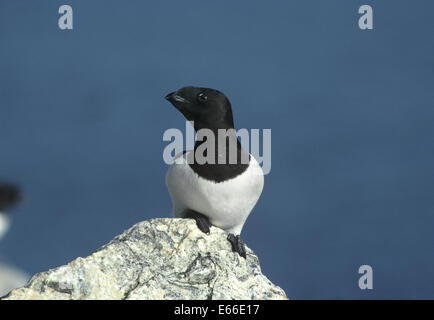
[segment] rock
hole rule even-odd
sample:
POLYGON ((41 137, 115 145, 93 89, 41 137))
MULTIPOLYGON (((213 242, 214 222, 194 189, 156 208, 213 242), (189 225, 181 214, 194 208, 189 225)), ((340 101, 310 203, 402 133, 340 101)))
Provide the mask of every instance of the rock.
POLYGON ((194 221, 189 219, 154 219, 138 223, 86 258, 78 258, 66 265, 34 275, 25 287, 13 290, 4 299, 8 300, 29 299, 287 299, 283 290, 269 281, 261 272, 258 257, 247 247, 247 259, 241 258, 238 254, 231 251, 231 245, 226 239, 227 234, 222 230, 212 226, 210 235, 203 234, 197 227, 194 221))

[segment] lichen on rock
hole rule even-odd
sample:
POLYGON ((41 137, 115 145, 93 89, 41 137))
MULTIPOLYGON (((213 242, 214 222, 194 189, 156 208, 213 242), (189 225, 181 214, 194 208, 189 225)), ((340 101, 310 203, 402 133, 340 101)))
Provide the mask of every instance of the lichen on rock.
POLYGON ((86 258, 78 258, 66 265, 34 275, 25 287, 13 290, 2 299, 8 300, 29 299, 287 299, 283 290, 269 281, 261 272, 258 257, 247 247, 247 260, 231 251, 231 245, 226 239, 227 234, 222 230, 212 226, 210 235, 203 234, 197 227, 194 221, 189 219, 181 219, 159 218, 138 223, 86 258))

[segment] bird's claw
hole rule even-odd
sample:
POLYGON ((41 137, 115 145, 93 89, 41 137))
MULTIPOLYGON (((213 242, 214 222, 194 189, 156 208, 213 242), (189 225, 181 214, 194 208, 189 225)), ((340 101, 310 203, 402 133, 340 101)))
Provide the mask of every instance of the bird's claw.
POLYGON ((206 216, 193 210, 189 210, 185 215, 185 218, 191 218, 195 220, 198 228, 204 233, 208 235, 210 234, 210 230, 211 224, 206 216))
POLYGON ((244 243, 241 238, 240 235, 235 236, 234 234, 230 233, 227 237, 228 241, 231 243, 233 252, 237 252, 241 257, 246 258, 246 251, 244 243))

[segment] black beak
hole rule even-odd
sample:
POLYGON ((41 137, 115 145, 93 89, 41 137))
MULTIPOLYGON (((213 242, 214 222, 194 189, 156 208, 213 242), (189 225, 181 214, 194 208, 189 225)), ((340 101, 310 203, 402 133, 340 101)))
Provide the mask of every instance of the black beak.
POLYGON ((169 101, 172 101, 173 99, 174 94, 175 96, 176 91, 172 92, 165 96, 165 99, 169 101))
POLYGON ((165 99, 172 103, 174 106, 178 108, 182 106, 185 107, 185 103, 186 104, 190 102, 180 94, 179 90, 174 92, 170 93, 167 95, 166 95, 165 99))

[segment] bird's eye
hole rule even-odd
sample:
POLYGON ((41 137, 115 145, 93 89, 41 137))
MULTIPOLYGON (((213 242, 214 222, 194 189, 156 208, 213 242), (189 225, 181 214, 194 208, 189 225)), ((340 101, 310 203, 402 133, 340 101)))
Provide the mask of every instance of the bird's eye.
POLYGON ((202 92, 197 95, 197 100, 200 102, 206 102, 208 98, 205 93, 202 92))

